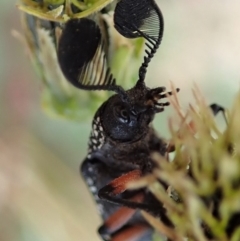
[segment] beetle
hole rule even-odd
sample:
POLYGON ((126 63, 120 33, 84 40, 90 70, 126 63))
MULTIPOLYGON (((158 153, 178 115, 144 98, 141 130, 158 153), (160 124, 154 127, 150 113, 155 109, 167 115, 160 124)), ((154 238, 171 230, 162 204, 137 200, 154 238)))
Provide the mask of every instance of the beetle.
MULTIPOLYGON (((170 151, 167 143, 162 138, 158 137, 151 123, 154 118, 155 114, 162 112, 169 103, 160 101, 173 93, 166 94, 164 86, 152 89, 145 86, 145 77, 148 65, 160 45, 163 34, 163 18, 160 10, 153 0, 138 1, 134 0, 121 0, 116 4, 114 19, 115 27, 120 34, 127 38, 134 38, 143 37, 146 41, 147 50, 142 64, 139 69, 139 78, 133 88, 126 91, 120 86, 116 85, 116 81, 111 73, 106 61, 106 51, 104 39, 96 19, 90 19, 72 20, 67 23, 59 42, 58 59, 62 70, 67 79, 76 87, 87 90, 104 90, 117 92, 99 107, 93 119, 92 130, 90 137, 88 154, 81 166, 81 172, 94 197, 103 220, 103 224, 98 231, 103 240, 118 241, 150 241, 153 231, 149 224, 144 220, 138 210, 144 210, 159 218, 169 227, 174 227, 167 215, 163 205, 147 189, 141 189, 134 191, 127 190, 127 184, 131 181, 137 180, 146 174, 151 173, 156 164, 151 157, 152 152, 157 152, 161 155, 165 155, 170 151)), ((210 207, 212 203, 214 208, 212 213, 215 217, 219 213, 214 211, 218 209, 221 198, 216 194, 208 200, 202 196, 203 201, 210 207)), ((227 233, 230 236, 239 223, 239 213, 235 213, 229 222, 227 233)), ((215 116, 218 112, 224 112, 224 107, 214 104, 209 107, 215 116)), ((206 236, 211 238, 212 233, 203 222, 203 228, 206 236)), ((167 184, 160 181, 167 188, 167 184)))
POLYGON ((146 55, 139 69, 139 78, 134 87, 126 91, 121 86, 117 85, 106 60, 105 44, 97 18, 85 18, 68 20, 59 40, 58 53, 59 64, 66 79, 78 88, 88 90, 103 90, 112 91, 116 93, 100 106, 95 115, 92 124, 92 131, 90 137, 88 154, 81 166, 81 172, 95 198, 99 210, 104 222, 98 231, 103 240, 120 241, 135 240, 139 241, 151 240, 152 229, 142 217, 137 209, 145 210, 161 218, 169 225, 171 224, 166 215, 162 204, 151 194, 146 190, 126 191, 126 183, 132 180, 136 180, 148 173, 154 168, 155 164, 151 158, 151 154, 154 150, 164 156, 168 147, 166 142, 157 135, 151 124, 156 114, 162 112, 169 102, 159 102, 172 92, 166 93, 165 87, 149 88, 145 85, 145 77, 148 65, 160 45, 163 34, 164 23, 161 11, 153 0, 138 1, 134 0, 121 0, 116 5, 114 16, 114 25, 118 32, 126 38, 145 38, 147 47, 145 51, 146 55), (121 208, 117 204, 121 204, 121 208))

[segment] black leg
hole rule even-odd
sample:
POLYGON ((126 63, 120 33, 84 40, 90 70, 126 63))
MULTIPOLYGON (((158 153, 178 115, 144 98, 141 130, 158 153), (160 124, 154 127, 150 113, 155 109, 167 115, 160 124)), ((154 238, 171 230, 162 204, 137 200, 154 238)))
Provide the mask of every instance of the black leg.
POLYGON ((225 111, 225 108, 215 103, 214 103, 209 106, 212 111, 215 117, 219 112, 222 112, 224 119, 227 125, 227 123, 228 123, 225 111))

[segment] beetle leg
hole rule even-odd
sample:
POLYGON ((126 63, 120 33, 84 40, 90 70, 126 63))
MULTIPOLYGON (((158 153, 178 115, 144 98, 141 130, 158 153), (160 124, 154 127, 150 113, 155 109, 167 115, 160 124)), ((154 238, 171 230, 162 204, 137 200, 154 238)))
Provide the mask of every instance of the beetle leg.
MULTIPOLYGON (((147 236, 152 234, 152 229, 149 225, 145 224, 140 224, 129 225, 125 226, 127 223, 133 216, 137 211, 136 209, 133 209, 125 207, 121 207, 107 219, 104 223, 99 229, 98 231, 102 238, 107 241, 135 241, 142 240, 142 237, 147 236)), ((130 200, 134 202, 139 202, 143 201, 144 198, 143 193, 139 193, 132 198, 130 200)))
MULTIPOLYGON (((98 231, 101 236, 105 235, 109 235, 112 234, 124 226, 132 217, 136 212, 138 210, 125 207, 121 207, 109 217, 99 229, 98 231)), ((140 193, 129 199, 134 202, 139 202, 143 201, 144 197, 143 193, 140 193)))
POLYGON ((142 174, 141 170, 137 169, 132 171, 131 171, 117 178, 112 181, 107 185, 101 189, 100 188, 99 195, 100 196, 102 195, 100 194, 109 193, 111 196, 116 195, 117 195, 124 192, 127 188, 127 184, 131 181, 134 181, 139 179, 142 175, 142 174))
POLYGON ((164 221, 165 221, 170 224, 170 223, 165 214, 165 210, 161 204, 157 202, 153 203, 148 203, 138 202, 127 199, 125 199, 119 196, 118 195, 124 192, 127 188, 127 183, 130 181, 138 180, 141 176, 141 171, 137 169, 127 173, 115 179, 111 182, 99 190, 98 194, 99 198, 115 204, 117 204, 125 206, 129 208, 136 209, 140 209, 150 213, 154 215, 154 216, 158 216, 164 219, 164 221))
MULTIPOLYGON (((153 230, 152 229, 149 225, 145 224, 141 224, 127 225, 129 220, 132 218, 137 211, 136 209, 132 209, 125 207, 121 207, 107 219, 101 227, 100 227, 98 231, 101 236, 103 240, 120 241, 136 241, 141 240, 141 237, 147 235, 148 232, 153 230)), ((136 202, 140 202, 143 201, 144 197, 143 193, 139 193, 129 200, 136 202)))
MULTIPOLYGON (((152 234, 152 228, 149 226, 145 224, 137 224, 135 225, 134 225, 126 227, 118 232, 119 233, 114 234, 110 240, 113 241, 137 241, 142 240, 143 236, 147 235, 149 232, 150 230, 152 234)), ((149 239, 150 238, 146 239, 149 240, 149 239)))
POLYGON ((221 106, 217 104, 214 103, 209 106, 212 111, 214 115, 214 116, 218 114, 220 112, 224 113, 225 111, 224 107, 221 106))
POLYGON ((209 106, 212 111, 214 116, 215 116, 220 112, 222 112, 224 119, 227 125, 227 123, 228 123, 226 115, 225 108, 219 105, 214 103, 215 104, 212 104, 209 106))

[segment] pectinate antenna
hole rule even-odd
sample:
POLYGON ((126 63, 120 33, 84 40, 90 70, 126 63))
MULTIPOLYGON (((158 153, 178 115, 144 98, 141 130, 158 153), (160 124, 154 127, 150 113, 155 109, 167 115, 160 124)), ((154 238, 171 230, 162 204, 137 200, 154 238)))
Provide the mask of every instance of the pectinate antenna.
POLYGON ((156 52, 161 42, 163 34, 164 26, 164 22, 162 14, 160 10, 154 1, 154 0, 122 0, 117 3, 115 11, 114 19, 115 27, 118 31, 121 34, 127 38, 131 38, 144 37, 146 41, 146 45, 148 49, 145 50, 146 55, 142 64, 139 70, 139 79, 136 85, 143 85, 148 65, 151 60, 156 52))
POLYGON ((111 72, 107 64, 103 35, 102 35, 99 27, 95 21, 87 18, 80 19, 72 19, 67 22, 60 38, 57 53, 59 64, 64 75, 68 81, 78 88, 86 90, 101 90, 114 91, 119 94, 124 98, 126 97, 126 93, 121 86, 116 85, 116 81, 111 72))

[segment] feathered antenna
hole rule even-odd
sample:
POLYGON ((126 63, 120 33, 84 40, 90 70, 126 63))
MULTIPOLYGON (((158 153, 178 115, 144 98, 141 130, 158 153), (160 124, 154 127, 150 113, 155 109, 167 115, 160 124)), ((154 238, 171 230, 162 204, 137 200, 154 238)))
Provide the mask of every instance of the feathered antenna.
POLYGON ((161 42, 163 34, 164 26, 164 22, 162 14, 160 10, 154 1, 155 0, 120 0, 116 6, 114 18, 115 27, 119 33, 128 38, 132 38, 143 37, 147 40, 146 45, 150 50, 146 49, 145 52, 148 56, 144 56, 144 60, 139 70, 139 79, 136 85, 144 85, 144 81, 148 65, 151 60, 156 52, 161 42))
MULTIPOLYGON (((58 52, 58 60, 63 73, 70 83, 81 89, 90 90, 104 90, 113 91, 121 95, 121 97, 127 101, 127 94, 121 86, 116 85, 116 81, 112 74, 110 69, 107 64, 104 42, 104 38, 98 25, 94 20, 87 18, 80 19, 71 19, 66 24, 59 41, 58 52)), ((149 48, 145 50, 146 56, 144 56, 144 60, 139 70, 139 79, 137 82, 136 86, 145 86, 144 80, 148 65, 160 44, 162 38, 164 22, 161 12, 154 0, 122 0, 117 3, 115 10, 114 19, 115 27, 120 34, 127 38, 135 38, 142 37, 147 40, 146 45, 149 48)))
POLYGON ((116 85, 116 81, 107 65, 107 63, 103 36, 97 23, 91 19, 87 18, 80 19, 72 19, 67 22, 60 38, 59 42, 57 56, 58 54, 58 60, 63 73, 69 82, 72 83, 75 87, 86 90, 103 90, 114 91, 119 94, 124 98, 126 94, 124 90, 121 86, 116 85))

